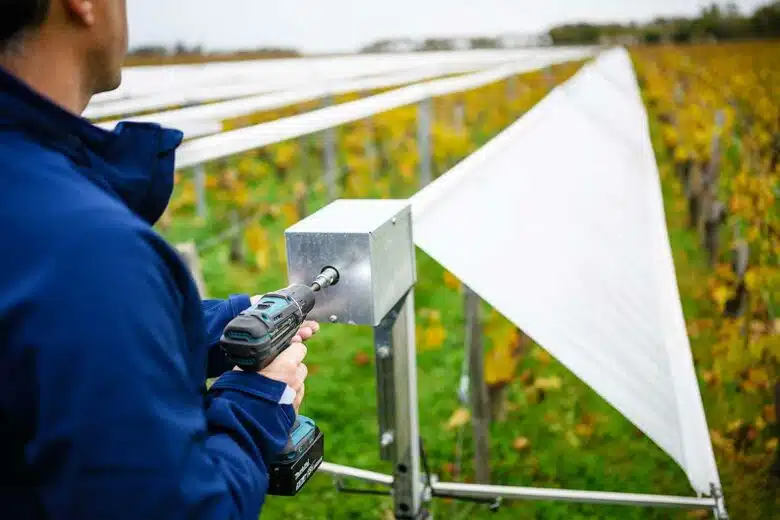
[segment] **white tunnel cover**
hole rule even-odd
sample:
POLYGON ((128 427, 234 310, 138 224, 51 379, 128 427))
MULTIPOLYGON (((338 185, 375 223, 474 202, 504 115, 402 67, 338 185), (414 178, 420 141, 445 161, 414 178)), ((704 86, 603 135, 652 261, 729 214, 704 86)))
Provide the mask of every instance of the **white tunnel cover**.
POLYGON ((415 243, 552 354, 646 434, 684 469, 695 491, 710 495, 710 484, 720 485, 684 321, 666 226, 660 183, 645 112, 628 52, 621 48, 603 53, 496 138, 412 198, 415 243))

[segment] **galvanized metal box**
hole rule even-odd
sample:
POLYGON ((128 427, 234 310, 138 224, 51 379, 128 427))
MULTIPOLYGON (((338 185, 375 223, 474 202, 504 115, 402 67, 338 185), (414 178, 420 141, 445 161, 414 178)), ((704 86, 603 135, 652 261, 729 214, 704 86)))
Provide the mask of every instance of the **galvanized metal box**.
POLYGON ((287 229, 285 233, 289 283, 309 284, 326 267, 335 267, 340 276, 337 284, 317 294, 317 302, 309 317, 317 321, 376 326, 398 301, 416 282, 415 250, 412 234, 411 208, 407 200, 364 200, 342 199, 332 203, 287 229))

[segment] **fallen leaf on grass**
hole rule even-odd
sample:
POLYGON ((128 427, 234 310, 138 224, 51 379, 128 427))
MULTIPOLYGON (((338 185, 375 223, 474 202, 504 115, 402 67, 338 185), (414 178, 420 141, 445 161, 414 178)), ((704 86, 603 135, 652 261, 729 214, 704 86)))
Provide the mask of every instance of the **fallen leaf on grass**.
POLYGON ((764 419, 769 423, 773 423, 777 421, 776 414, 775 406, 771 405, 765 405, 763 415, 764 419))
POLYGON ((586 424, 582 423, 575 426, 575 433, 580 437, 590 437, 593 435, 594 429, 591 424, 586 424))
POLYGON ((545 365, 549 364, 552 360, 552 356, 546 351, 538 347, 533 350, 533 357, 541 363, 545 365))
POLYGON ((752 380, 748 379, 749 380, 744 380, 740 385, 743 391, 744 391, 750 394, 756 393, 758 387, 756 385, 752 380))
POLYGON ((774 438, 769 440, 768 440, 765 445, 766 449, 767 452, 772 453, 776 451, 778 447, 778 438, 774 438))
POLYGON ((713 446, 729 454, 733 453, 734 449, 732 441, 722 435, 719 431, 715 430, 711 430, 710 433, 713 446))
POLYGON ((360 350, 354 357, 354 361, 356 365, 361 366, 365 366, 371 363, 371 357, 366 353, 360 350))
POLYGON ((470 411, 465 408, 458 408, 452 415, 448 421, 446 425, 446 430, 451 430, 462 426, 468 423, 471 417, 470 411))
POLYGON ((736 420, 731 422, 727 425, 727 430, 726 430, 729 434, 733 433, 742 427, 743 423, 743 420, 739 419, 736 420))
POLYGON ((540 389, 545 390, 557 390, 561 388, 562 384, 561 379, 556 376, 545 378, 538 378, 535 382, 535 386, 540 389))
POLYGON ((712 386, 716 385, 717 383, 717 377, 714 371, 706 370, 705 369, 702 373, 702 378, 707 385, 712 386))
POLYGON ((753 334, 762 334, 766 331, 766 327, 767 328, 765 324, 759 320, 753 320, 750 324, 750 329, 753 334))
POLYGON ((449 271, 445 271, 444 276, 444 282, 447 287, 451 289, 460 289, 460 280, 451 273, 449 271))
POLYGON ((525 437, 517 437, 513 442, 513 448, 518 451, 522 451, 526 449, 530 446, 530 441, 525 437))
POLYGON ((749 378, 752 383, 761 388, 768 388, 769 384, 769 376, 766 370, 762 368, 754 368, 749 370, 749 378))
POLYGON ((687 517, 697 519, 702 519, 709 518, 711 513, 710 511, 706 510, 695 510, 688 513, 687 512, 687 517))

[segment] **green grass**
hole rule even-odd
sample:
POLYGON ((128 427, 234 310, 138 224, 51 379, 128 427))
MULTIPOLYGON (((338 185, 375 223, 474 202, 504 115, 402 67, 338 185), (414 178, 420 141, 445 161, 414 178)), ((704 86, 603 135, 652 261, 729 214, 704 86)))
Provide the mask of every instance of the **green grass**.
MULTIPOLYGON (((493 484, 680 495, 694 495, 683 472, 669 457, 587 386, 555 360, 545 362, 532 352, 540 347, 530 345, 524 353, 517 374, 529 369, 536 377, 559 376, 563 383, 560 390, 547 392, 541 401, 529 401, 519 379, 508 387, 510 409, 506 420, 490 426, 491 471, 493 484), (591 438, 578 438, 570 433, 586 414, 597 419, 591 438), (519 452, 511 446, 514 439, 521 436, 531 441, 528 449, 519 452)), ((326 458, 330 462, 390 473, 391 465, 378 459, 372 334, 369 328, 324 324, 320 333, 309 342, 307 393, 301 412, 315 419, 324 433, 326 458), (372 360, 367 364, 357 362, 360 353, 372 360)), ((445 429, 445 424, 458 405, 456 394, 463 356, 464 328, 461 293, 442 284, 443 268, 419 250, 416 310, 431 308, 439 309, 449 335, 439 350, 420 351, 417 357, 421 430, 432 471, 442 480, 451 481, 458 432, 445 429)), ((318 473, 296 498, 268 497, 262 519, 386 519, 393 506, 389 497, 354 495, 337 492, 329 475, 318 473)), ((485 505, 437 499, 430 504, 436 518, 551 519, 575 519, 596 518, 649 519, 688 518, 687 512, 674 510, 543 502, 505 501, 498 513, 491 513, 485 505)), ((686 319, 712 314, 712 309, 698 296, 709 272, 696 236, 686 229, 679 187, 671 177, 664 181, 664 199, 686 319)), ((261 293, 287 285, 283 266, 261 272, 251 267, 229 265, 227 247, 222 245, 201 258, 211 297, 224 297, 233 292, 261 293)), ((760 472, 749 476, 732 462, 718 458, 733 518, 768 518, 774 505, 771 490, 764 487, 760 472)), ((735 395, 703 391, 710 421, 719 421, 715 415, 728 407, 735 395)), ((471 429, 469 424, 464 430, 461 480, 473 480, 471 429)), ((166 234, 173 241, 193 235, 192 221, 180 219, 166 234)), ((692 345, 697 356, 706 355, 709 344, 701 338, 692 345)), ((283 227, 269 219, 266 223, 273 236, 281 236, 283 227)), ((262 191, 270 201, 276 195, 278 186, 273 182, 262 191)), ((225 223, 212 224, 193 233, 203 237, 225 223)), ((326 201, 321 197, 310 200, 311 211, 323 206, 326 201)), ((411 188, 407 187, 400 196, 408 195, 411 188)), ((659 161, 667 160, 659 150, 659 161)), ((483 143, 489 136, 479 135, 483 143)))

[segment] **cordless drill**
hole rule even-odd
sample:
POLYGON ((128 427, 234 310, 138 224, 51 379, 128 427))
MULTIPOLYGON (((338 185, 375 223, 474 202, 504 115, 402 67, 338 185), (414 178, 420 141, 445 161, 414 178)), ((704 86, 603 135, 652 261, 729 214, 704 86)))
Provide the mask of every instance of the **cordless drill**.
MULTIPOLYGON (((295 284, 281 290, 264 295, 257 303, 239 314, 224 329, 220 344, 228 359, 244 371, 260 371, 270 364, 279 354, 289 347, 293 338, 315 304, 315 296, 317 292, 337 283, 339 275, 333 267, 326 267, 310 286, 295 284)), ((314 422, 308 417, 298 416, 292 428, 285 448, 269 465, 269 495, 294 496, 312 476, 324 459, 324 436, 314 422)))

